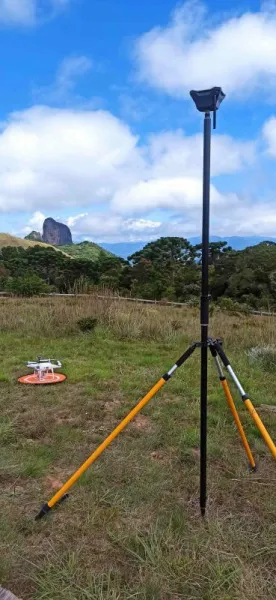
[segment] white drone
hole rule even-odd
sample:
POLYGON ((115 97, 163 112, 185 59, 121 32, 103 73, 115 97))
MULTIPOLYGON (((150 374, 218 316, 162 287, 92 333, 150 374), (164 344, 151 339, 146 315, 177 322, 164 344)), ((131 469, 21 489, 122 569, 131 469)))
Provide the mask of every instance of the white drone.
POLYGON ((41 357, 37 357, 37 361, 29 361, 26 363, 27 367, 34 370, 34 374, 41 382, 47 374, 51 373, 54 380, 55 375, 54 370, 62 367, 62 363, 58 360, 54 359, 45 359, 41 357))

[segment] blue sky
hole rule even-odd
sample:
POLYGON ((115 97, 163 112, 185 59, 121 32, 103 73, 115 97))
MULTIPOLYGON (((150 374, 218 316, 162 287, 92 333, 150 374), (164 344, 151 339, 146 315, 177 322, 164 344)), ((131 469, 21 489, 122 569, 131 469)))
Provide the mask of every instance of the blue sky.
POLYGON ((32 229, 40 229, 45 216, 52 216, 70 224, 75 239, 91 239, 99 242, 148 240, 163 235, 195 236, 201 230, 201 185, 202 119, 189 98, 189 89, 221 85, 227 95, 218 115, 218 128, 213 137, 212 172, 212 233, 218 235, 276 235, 275 189, 276 129, 276 2, 223 0, 219 2, 194 0, 177 4, 173 1, 81 0, 0 0, 1 98, 0 165, 0 207, 2 219, 1 230, 22 236, 32 229))

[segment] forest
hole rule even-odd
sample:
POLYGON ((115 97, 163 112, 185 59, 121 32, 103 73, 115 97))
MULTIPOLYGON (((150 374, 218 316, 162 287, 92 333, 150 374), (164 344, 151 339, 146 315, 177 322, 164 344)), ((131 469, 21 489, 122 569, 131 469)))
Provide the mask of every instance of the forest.
MULTIPOLYGON (((94 262, 85 258, 71 258, 53 248, 38 246, 25 249, 21 247, 2 247, 0 255, 0 289, 16 295, 29 296, 52 292, 67 293, 82 293, 104 288, 128 296, 148 299, 174 301, 197 304, 200 296, 201 262, 201 245, 192 246, 187 239, 179 237, 164 237, 145 245, 143 249, 135 253, 126 260, 108 254, 103 250, 94 262)), ((240 251, 235 251, 224 242, 211 242, 209 249, 210 295, 215 302, 230 307, 238 303, 239 307, 272 310, 276 308, 276 246, 274 242, 267 241, 240 251)))

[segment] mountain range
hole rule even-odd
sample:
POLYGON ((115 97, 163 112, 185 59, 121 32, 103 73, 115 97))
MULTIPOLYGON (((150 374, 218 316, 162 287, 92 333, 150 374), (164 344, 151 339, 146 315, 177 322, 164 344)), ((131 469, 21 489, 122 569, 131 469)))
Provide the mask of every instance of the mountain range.
MULTIPOLYGON (((68 226, 49 217, 43 222, 43 234, 34 230, 26 236, 25 240, 32 241, 40 241, 58 247, 71 256, 77 258, 85 258, 93 260, 97 260, 100 253, 103 250, 110 254, 126 259, 130 256, 144 247, 144 246, 152 240, 145 241, 129 242, 103 243, 97 244, 91 241, 80 241, 73 243, 71 231, 68 226)), ((213 242, 220 241, 225 241, 235 250, 242 250, 247 247, 256 245, 264 241, 271 241, 276 243, 276 238, 260 236, 226 236, 222 237, 218 236, 211 236, 209 240, 213 242)), ((201 236, 197 236, 188 238, 191 244, 194 245, 201 243, 201 236)))
MULTIPOLYGON (((213 242, 218 241, 226 241, 234 250, 242 250, 247 247, 256 245, 264 241, 271 241, 276 243, 276 237, 250 236, 240 237, 242 236, 226 236, 222 237, 216 236, 211 236, 209 240, 213 242)), ((149 242, 145 241, 138 241, 136 242, 129 242, 107 243, 101 243, 102 248, 116 255, 126 259, 127 257, 140 250, 149 242)), ((191 244, 195 245, 201 243, 201 237, 199 236, 188 238, 191 244)))

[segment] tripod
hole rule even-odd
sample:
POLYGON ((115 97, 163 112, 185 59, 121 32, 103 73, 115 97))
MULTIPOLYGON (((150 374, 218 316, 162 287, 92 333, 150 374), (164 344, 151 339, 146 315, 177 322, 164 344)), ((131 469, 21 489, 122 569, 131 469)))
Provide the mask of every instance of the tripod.
POLYGON ((200 508, 202 516, 205 516, 207 496, 207 394, 208 372, 208 349, 211 351, 226 398, 239 432, 246 453, 249 461, 250 469, 254 471, 256 466, 226 379, 223 372, 223 366, 228 371, 240 394, 244 403, 270 450, 276 459, 276 447, 242 386, 222 348, 221 340, 208 338, 209 314, 209 289, 208 282, 209 260, 209 233, 210 211, 210 166, 211 144, 211 111, 213 115, 213 127, 216 128, 216 113, 225 95, 218 86, 208 90, 199 91, 191 91, 190 94, 195 103, 197 109, 205 114, 204 123, 203 162, 203 207, 202 230, 202 275, 200 321, 201 329, 201 341, 193 343, 184 353, 173 366, 138 403, 113 431, 51 499, 42 506, 35 519, 40 519, 52 509, 56 504, 61 502, 68 496, 67 492, 79 478, 95 461, 110 444, 171 377, 176 370, 191 356, 196 348, 201 348, 201 383, 200 406, 200 508))
MULTIPOLYGON (((158 381, 102 443, 80 467, 51 499, 48 503, 42 505, 41 509, 35 518, 38 520, 51 511, 54 506, 64 501, 68 496, 68 491, 81 476, 97 459, 127 425, 171 378, 178 368, 186 362, 196 349, 202 347, 202 342, 193 342, 175 363, 158 381)), ((208 338, 206 348, 210 350, 211 354, 214 359, 220 381, 236 425, 249 462, 249 467, 251 471, 256 471, 256 464, 251 451, 241 422, 226 378, 223 372, 223 366, 226 368, 237 388, 243 401, 274 458, 276 459, 276 447, 251 401, 243 388, 228 359, 222 347, 222 339, 216 339, 208 338)))

